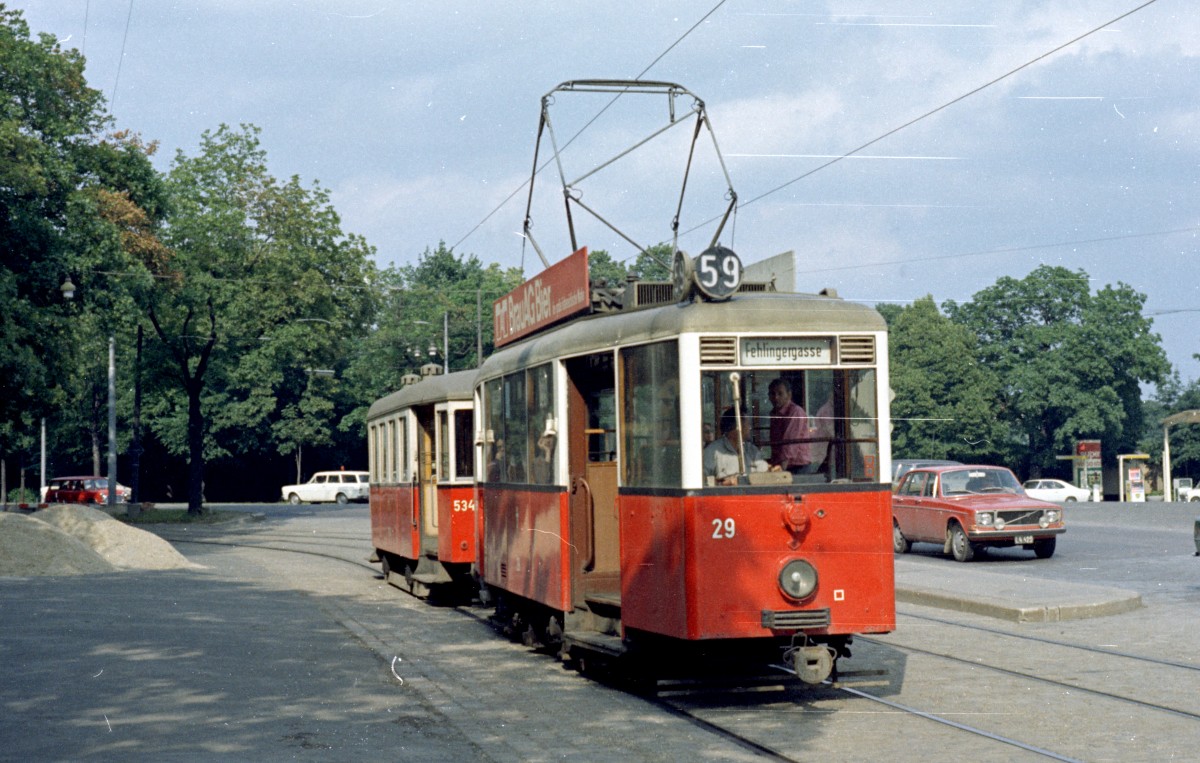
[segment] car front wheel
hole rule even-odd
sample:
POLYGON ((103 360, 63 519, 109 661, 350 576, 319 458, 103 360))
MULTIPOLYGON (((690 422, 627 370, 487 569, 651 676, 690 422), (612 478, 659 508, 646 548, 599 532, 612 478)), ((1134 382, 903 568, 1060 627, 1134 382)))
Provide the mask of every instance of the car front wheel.
POLYGON ((297 505, 301 503, 301 500, 298 494, 292 492, 288 497, 288 502, 292 505, 297 505))
POLYGON ((1056 538, 1051 538, 1039 540, 1034 542, 1034 551, 1037 558, 1042 559, 1046 559, 1052 557, 1056 548, 1056 538))
POLYGON ((911 548, 911 542, 904 536, 897 523, 893 522, 893 545, 895 553, 900 554, 909 552, 911 548))
POLYGON ((969 562, 975 557, 975 549, 972 543, 968 539, 964 530, 960 525, 954 524, 950 531, 950 540, 951 552, 955 560, 959 562, 969 562))
POLYGON ((343 493, 338 493, 336 497, 336 502, 339 504, 344 505, 348 503, 348 497, 343 493))

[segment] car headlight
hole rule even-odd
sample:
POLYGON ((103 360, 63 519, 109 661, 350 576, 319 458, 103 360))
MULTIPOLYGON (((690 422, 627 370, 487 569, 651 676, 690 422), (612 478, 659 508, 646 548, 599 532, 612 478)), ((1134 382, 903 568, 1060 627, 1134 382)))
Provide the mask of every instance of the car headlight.
POLYGON ((977 512, 975 518, 976 524, 982 526, 991 526, 993 523, 993 512, 977 512))
POLYGON ((811 595, 817 587, 818 577, 816 569, 807 561, 796 559, 787 563, 779 574, 779 585, 784 594, 792 599, 801 600, 811 595))
POLYGON ((1043 518, 1043 522, 1041 523, 1043 527, 1060 521, 1060 511, 1055 509, 1045 511, 1043 518))

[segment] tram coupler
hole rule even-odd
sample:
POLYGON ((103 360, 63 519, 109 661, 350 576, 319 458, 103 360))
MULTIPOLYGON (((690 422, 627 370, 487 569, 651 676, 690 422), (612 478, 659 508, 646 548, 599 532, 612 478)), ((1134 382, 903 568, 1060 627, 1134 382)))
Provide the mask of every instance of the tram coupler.
POLYGON ((835 662, 835 655, 832 649, 824 645, 796 647, 792 653, 793 665, 795 673, 803 682, 810 684, 818 684, 826 680, 831 675, 835 662))

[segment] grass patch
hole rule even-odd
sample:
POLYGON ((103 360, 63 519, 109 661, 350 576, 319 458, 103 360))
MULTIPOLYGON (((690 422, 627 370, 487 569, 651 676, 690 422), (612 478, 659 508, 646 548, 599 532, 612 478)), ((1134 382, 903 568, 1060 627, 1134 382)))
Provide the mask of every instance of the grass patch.
POLYGON ((165 509, 151 508, 142 509, 140 513, 133 515, 127 513, 119 518, 130 524, 194 524, 203 525, 224 523, 247 517, 244 513, 231 511, 209 510, 199 516, 189 515, 186 509, 165 509))

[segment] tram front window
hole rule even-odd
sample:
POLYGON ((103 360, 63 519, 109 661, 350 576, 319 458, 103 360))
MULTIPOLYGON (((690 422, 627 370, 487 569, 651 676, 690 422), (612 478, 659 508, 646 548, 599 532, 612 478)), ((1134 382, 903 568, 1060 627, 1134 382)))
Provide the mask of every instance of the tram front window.
POLYGON ((757 447, 772 471, 790 473, 794 482, 877 481, 879 449, 874 369, 849 370, 829 369, 774 369, 739 372, 739 381, 735 388, 730 372, 702 372, 702 432, 720 431, 721 416, 740 402, 743 439, 757 447))
POLYGON ((621 350, 622 404, 623 424, 622 429, 623 445, 621 459, 622 480, 625 485, 636 487, 678 487, 681 480, 680 421, 678 367, 678 344, 673 341, 668 341, 621 350))

